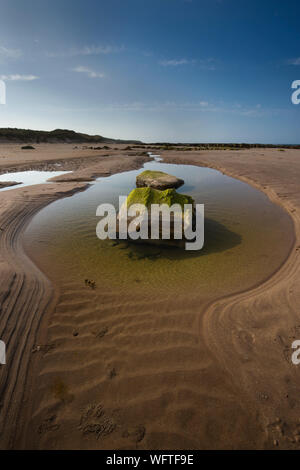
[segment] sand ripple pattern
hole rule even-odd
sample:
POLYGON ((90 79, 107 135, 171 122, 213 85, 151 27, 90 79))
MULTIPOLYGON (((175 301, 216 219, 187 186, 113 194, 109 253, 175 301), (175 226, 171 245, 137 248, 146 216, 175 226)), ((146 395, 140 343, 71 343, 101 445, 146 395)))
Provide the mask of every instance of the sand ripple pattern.
POLYGON ((0 245, 0 261, 1 271, 0 294, 0 338, 6 343, 7 353, 7 364, 0 367, 0 402, 1 406, 0 421, 0 448, 12 448, 22 427, 20 413, 24 414, 28 397, 29 386, 31 381, 30 368, 34 361, 33 351, 36 344, 41 322, 45 313, 50 311, 54 297, 54 292, 50 282, 33 264, 24 253, 19 235, 35 212, 60 196, 72 194, 74 190, 72 186, 57 195, 57 190, 47 186, 43 187, 42 194, 28 196, 28 190, 22 190, 12 194, 5 193, 1 194, 0 211, 1 218, 0 245))

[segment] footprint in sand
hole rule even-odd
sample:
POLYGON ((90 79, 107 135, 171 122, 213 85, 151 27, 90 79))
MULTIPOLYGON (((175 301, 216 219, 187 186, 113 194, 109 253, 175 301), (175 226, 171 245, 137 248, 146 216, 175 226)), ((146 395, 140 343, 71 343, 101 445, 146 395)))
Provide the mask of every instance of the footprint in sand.
POLYGON ((237 353, 239 354, 242 360, 246 360, 246 361, 250 360, 250 357, 253 352, 254 336, 252 333, 246 330, 236 330, 232 332, 233 338, 233 342, 236 348, 237 353))

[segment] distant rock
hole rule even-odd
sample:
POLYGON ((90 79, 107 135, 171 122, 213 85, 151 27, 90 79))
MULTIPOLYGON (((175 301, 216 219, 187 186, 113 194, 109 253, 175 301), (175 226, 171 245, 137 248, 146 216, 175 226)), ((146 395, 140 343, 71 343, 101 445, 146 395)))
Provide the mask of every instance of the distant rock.
POLYGON ((26 146, 22 146, 21 149, 24 150, 34 150, 35 148, 33 146, 29 145, 24 145, 26 146))
POLYGON ((139 188, 146 187, 150 187, 159 190, 163 190, 171 188, 177 188, 184 184, 183 180, 172 175, 159 171, 154 171, 146 170, 136 177, 136 186, 139 188))

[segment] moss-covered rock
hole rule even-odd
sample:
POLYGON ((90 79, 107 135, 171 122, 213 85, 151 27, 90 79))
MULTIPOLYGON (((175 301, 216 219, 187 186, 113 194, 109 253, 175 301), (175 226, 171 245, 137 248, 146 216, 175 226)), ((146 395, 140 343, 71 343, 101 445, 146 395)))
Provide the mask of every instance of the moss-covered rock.
POLYGON ((170 215, 170 239, 163 238, 161 221, 159 221, 159 235, 158 239, 150 237, 146 239, 140 239, 134 240, 134 243, 144 243, 158 245, 165 245, 175 247, 184 247, 185 239, 175 239, 175 233, 174 229, 175 217, 180 217, 182 225, 182 230, 186 223, 193 223, 194 217, 194 201, 192 197, 184 194, 177 193, 174 188, 162 191, 147 187, 143 188, 137 188, 131 191, 126 200, 120 209, 117 224, 117 234, 119 234, 120 224, 122 219, 127 221, 127 227, 136 216, 132 215, 128 216, 128 209, 135 204, 139 204, 145 207, 138 211, 139 215, 146 215, 148 218, 148 224, 149 234, 152 233, 152 221, 154 220, 158 221, 160 218, 160 212, 156 213, 151 211, 152 204, 156 204, 160 205, 165 204, 170 207, 176 204, 180 206, 181 210, 179 211, 174 208, 170 215), (186 204, 193 206, 188 210, 184 210, 186 204), (190 220, 189 216, 193 216, 190 220))
POLYGON ((178 204, 184 209, 184 204, 190 204, 194 205, 194 201, 192 197, 184 194, 177 193, 175 189, 167 189, 163 191, 158 190, 148 187, 142 188, 137 188, 131 191, 127 198, 127 205, 128 209, 132 204, 143 204, 148 210, 151 206, 151 204, 166 204, 170 207, 174 204, 178 204))
POLYGON ((160 171, 146 170, 139 175, 138 175, 136 179, 136 183, 137 187, 150 187, 155 189, 164 190, 170 188, 177 188, 184 184, 183 180, 176 177, 160 171))

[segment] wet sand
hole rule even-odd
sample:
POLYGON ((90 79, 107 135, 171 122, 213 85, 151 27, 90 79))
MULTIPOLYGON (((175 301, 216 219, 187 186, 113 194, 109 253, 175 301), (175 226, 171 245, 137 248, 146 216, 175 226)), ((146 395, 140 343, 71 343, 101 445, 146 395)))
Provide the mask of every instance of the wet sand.
POLYGON ((122 155, 129 156, 133 156, 142 153, 144 149, 133 149, 129 151, 125 150, 128 146, 124 144, 105 144, 97 146, 97 148, 102 147, 102 150, 95 149, 91 149, 89 145, 83 144, 34 144, 34 149, 22 150, 22 144, 13 144, 9 143, 5 144, 0 143, 0 173, 31 170, 52 170, 56 171, 62 169, 68 171, 73 171, 85 169, 99 163, 99 157, 118 156, 122 155), (108 147, 105 150, 104 146, 108 147))
MULTIPOLYGON (((45 184, 22 188, 1 193, 0 200, 0 302, 0 336, 7 346, 7 364, 0 367, 0 409, 0 448, 6 449, 18 447, 19 438, 25 438, 24 432, 29 421, 28 414, 32 400, 32 393, 37 376, 34 372, 39 361, 35 351, 35 344, 44 343, 47 333, 47 321, 54 309, 58 294, 46 276, 42 274, 24 253, 22 244, 21 235, 34 214, 43 207, 57 199, 71 195, 86 188, 87 184, 74 181, 56 184, 45 184)), ((145 157, 111 156, 109 162, 98 156, 97 169, 93 163, 92 172, 101 175, 138 168, 144 163, 145 157)), ((41 168, 49 169, 48 164, 49 156, 54 146, 50 144, 44 154, 40 153, 31 164, 31 169, 41 168)), ((10 145, 8 154, 11 158, 12 167, 8 167, 10 159, 6 159, 5 170, 15 170, 17 158, 14 153, 12 144, 10 145)), ((26 164, 19 155, 17 169, 26 164)), ((57 147, 58 156, 62 159, 61 146, 57 147)), ((63 154, 71 152, 70 147, 66 145, 63 154)), ((20 146, 15 146, 17 155, 20 146)), ((2 152, 7 150, 6 145, 2 152)))
MULTIPOLYGON (((14 356, 9 358, 10 364, 0 368, 1 404, 1 448, 126 448, 130 449, 263 448, 298 448, 300 439, 298 415, 300 404, 298 396, 300 381, 297 367, 291 363, 291 342, 300 337, 299 252, 300 161, 298 150, 263 150, 191 152, 165 152, 161 155, 168 162, 209 166, 241 179, 264 191, 272 201, 283 206, 294 220, 296 243, 284 265, 265 282, 253 289, 200 306, 196 295, 187 303, 186 298, 162 297, 138 301, 129 293, 126 299, 118 298, 106 283, 94 290, 66 279, 65 285, 57 286, 38 270, 23 252, 22 233, 35 212, 48 203, 85 187, 85 183, 71 182, 11 190, 0 195, 1 316, 0 323, 1 339, 6 340, 14 356)), ((110 174, 142 165, 143 157, 114 157, 100 157, 82 177, 110 174)))

